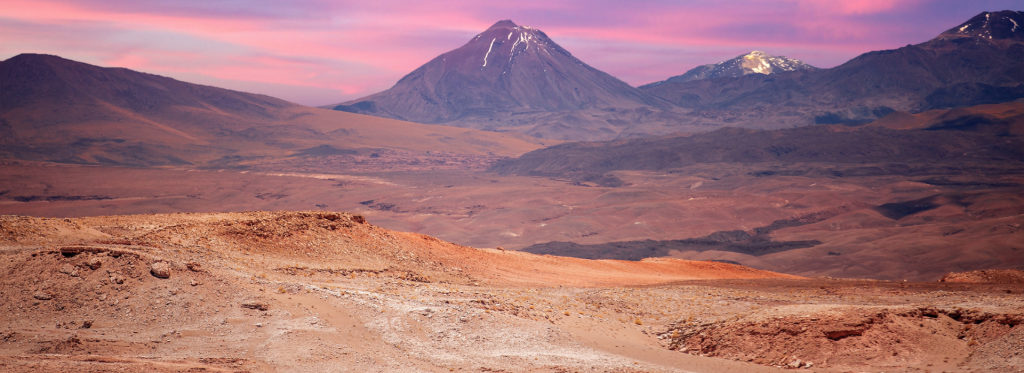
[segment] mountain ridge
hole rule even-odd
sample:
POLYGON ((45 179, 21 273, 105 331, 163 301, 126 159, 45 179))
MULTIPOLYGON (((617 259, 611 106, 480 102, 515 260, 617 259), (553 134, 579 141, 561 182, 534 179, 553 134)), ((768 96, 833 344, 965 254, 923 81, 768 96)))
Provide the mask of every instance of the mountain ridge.
MULTIPOLYGON (((751 74, 733 78, 721 78, 711 82, 696 80, 685 82, 668 82, 643 89, 680 106, 711 114, 711 123, 727 122, 731 125, 755 128, 782 128, 815 124, 861 124, 873 121, 894 111, 915 112, 1013 101, 1024 97, 1024 42, 1017 39, 1019 33, 1024 35, 1024 28, 1017 28, 1012 35, 997 34, 998 38, 946 32, 926 42, 891 50, 873 51, 862 54, 834 68, 774 75, 751 74)), ((1024 18, 1024 12, 1003 11, 992 13, 985 12, 952 31, 984 29, 983 25, 1011 24, 1008 19, 1024 18)))
POLYGON ((457 143, 461 153, 508 156, 539 148, 540 141, 520 134, 502 134, 432 126, 307 107, 271 97, 184 82, 170 78, 121 68, 105 68, 49 55, 22 54, 0 62, 0 145, 0 158, 50 162, 131 166, 238 166, 253 161, 308 154, 308 149, 331 149, 345 153, 378 149, 394 149, 406 152, 444 150, 457 143))
POLYGON ((1024 98, 1024 28, 1013 26, 1024 23, 1021 11, 984 12, 928 41, 896 49, 866 52, 835 68, 815 69, 788 59, 773 65, 768 54, 738 56, 732 69, 707 68, 726 64, 706 65, 685 74, 635 89, 585 64, 549 39, 542 31, 501 20, 459 48, 439 56, 402 78, 395 86, 383 92, 329 107, 336 110, 442 125, 497 131, 516 131, 536 137, 578 141, 598 141, 686 132, 704 132, 727 126, 766 129, 776 129, 818 124, 861 125, 896 111, 912 112, 1008 102, 1024 98))
POLYGON ((819 69, 799 60, 786 58, 785 56, 774 56, 761 51, 754 51, 719 63, 702 65, 692 69, 683 74, 671 77, 665 80, 640 86, 640 88, 656 86, 668 82, 685 82, 695 80, 725 77, 737 77, 752 74, 762 74, 767 75, 800 70, 812 70, 819 69))

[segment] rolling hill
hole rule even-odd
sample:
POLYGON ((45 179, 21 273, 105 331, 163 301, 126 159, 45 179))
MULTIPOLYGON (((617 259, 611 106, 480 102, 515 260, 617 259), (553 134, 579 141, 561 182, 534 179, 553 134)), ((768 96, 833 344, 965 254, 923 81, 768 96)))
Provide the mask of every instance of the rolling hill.
MULTIPOLYGON (((490 170, 502 174, 561 177, 588 181, 599 180, 603 173, 620 170, 648 170, 667 171, 697 164, 786 162, 791 163, 863 164, 883 162, 930 165, 947 164, 1006 164, 1018 167, 1024 166, 1024 138, 995 136, 985 133, 945 130, 898 130, 874 126, 855 128, 831 125, 821 125, 779 130, 762 130, 727 128, 707 133, 675 135, 638 139, 583 143, 567 143, 531 152, 516 158, 496 163, 490 170)), ((901 168, 888 171, 877 171, 898 173, 908 171, 901 168)))
POLYGON ((526 136, 426 125, 302 106, 271 97, 193 84, 121 68, 104 68, 48 55, 21 54, 0 63, 0 142, 4 145, 0 152, 2 158, 70 163, 142 166, 202 165, 237 165, 245 162, 316 153, 315 149, 331 152, 366 152, 378 149, 394 149, 417 152, 434 151, 453 151, 458 153, 512 156, 541 147, 542 141, 526 136))

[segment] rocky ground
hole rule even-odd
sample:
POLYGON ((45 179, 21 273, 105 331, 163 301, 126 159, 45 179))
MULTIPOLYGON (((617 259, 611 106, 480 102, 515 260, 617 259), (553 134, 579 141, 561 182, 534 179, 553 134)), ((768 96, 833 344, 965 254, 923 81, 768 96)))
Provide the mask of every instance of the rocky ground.
POLYGON ((973 281, 897 282, 823 278, 805 279, 723 263, 662 259, 637 262, 595 261, 459 246, 422 235, 390 231, 371 225, 358 215, 328 212, 253 212, 249 213, 145 215, 55 219, 3 216, 0 224, 0 371, 178 372, 182 371, 275 372, 389 371, 414 372, 761 372, 783 368, 825 372, 874 371, 1020 371, 1024 363, 1024 284, 963 275, 973 281))

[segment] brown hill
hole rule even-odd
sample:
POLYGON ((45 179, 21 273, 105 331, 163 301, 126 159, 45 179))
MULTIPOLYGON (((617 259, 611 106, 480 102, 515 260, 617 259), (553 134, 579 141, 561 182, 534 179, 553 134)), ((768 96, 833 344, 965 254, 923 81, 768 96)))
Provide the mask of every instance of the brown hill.
POLYGON ((428 123, 493 130, 515 130, 538 137, 577 140, 614 138, 633 133, 647 133, 654 128, 636 129, 637 124, 662 123, 677 114, 666 112, 672 105, 588 65, 557 44, 542 31, 506 20, 498 22, 461 47, 438 56, 404 77, 391 89, 337 106, 332 109, 428 123))
POLYGON ((940 110, 930 110, 914 114, 901 111, 892 113, 869 124, 871 126, 898 129, 951 130, 988 133, 1003 136, 1024 136, 1024 102, 1010 102, 1001 104, 981 105, 954 109, 940 110))
POLYGON ((539 286, 543 285, 612 286, 651 284, 693 279, 742 278, 797 278, 792 276, 721 263, 690 261, 666 258, 636 262, 611 260, 597 261, 573 258, 544 256, 492 249, 476 249, 445 242, 426 235, 391 231, 368 224, 362 216, 343 213, 309 211, 305 212, 266 212, 117 216, 71 219, 47 219, 11 216, 2 217, 2 244, 59 246, 74 250, 112 250, 110 245, 129 245, 141 250, 148 248, 178 248, 187 252, 223 253, 251 256, 255 261, 245 265, 281 271, 339 272, 376 275, 447 282, 539 286))
POLYGON ((1024 96, 1024 27, 1013 27, 1019 23, 1024 24, 1024 13, 1015 11, 983 13, 927 42, 897 49, 865 53, 835 68, 767 75, 754 74, 741 77, 666 83, 642 87, 648 92, 685 108, 695 109, 695 123, 760 128, 779 128, 815 124, 867 123, 895 111, 915 112, 1014 101, 1024 96))
POLYGON ((470 154, 515 155, 542 146, 536 139, 516 134, 501 134, 461 129, 438 127, 301 106, 270 97, 187 83, 164 77, 117 68, 103 68, 51 56, 23 54, 0 63, 0 141, 3 145, 0 156, 10 159, 37 160, 72 163, 147 166, 170 165, 230 165, 255 160, 307 153, 312 149, 331 149, 335 152, 368 152, 375 149, 392 149, 418 152, 447 150, 470 154))
MULTIPOLYGON (((503 174, 554 176, 615 186, 616 180, 605 180, 603 174, 614 170, 667 170, 698 164, 721 163, 806 162, 849 164, 881 162, 964 164, 995 162, 1021 167, 1024 160, 1024 139, 1017 137, 999 137, 987 134, 958 131, 895 130, 878 127, 809 126, 805 127, 771 131, 731 128, 693 135, 674 135, 640 139, 587 143, 567 143, 531 152, 516 158, 496 163, 491 170, 503 174)), ((902 172, 896 169, 881 172, 902 172)))

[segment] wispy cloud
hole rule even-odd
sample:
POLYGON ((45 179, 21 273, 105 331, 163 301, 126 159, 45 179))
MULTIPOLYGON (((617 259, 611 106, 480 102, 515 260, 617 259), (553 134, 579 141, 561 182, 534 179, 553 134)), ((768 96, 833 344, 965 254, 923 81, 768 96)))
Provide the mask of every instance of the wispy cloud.
POLYGON ((539 28, 584 61, 636 86, 682 73, 696 65, 720 61, 756 49, 797 58, 821 67, 835 66, 863 52, 922 42, 982 11, 1020 8, 1019 1, 885 0, 771 0, 623 1, 599 0, 488 2, 457 0, 414 2, 387 0, 372 2, 315 0, 281 1, 258 0, 254 1, 2 0, 0 58, 5 59, 20 53, 49 53, 97 65, 125 67, 200 83, 267 94, 309 105, 334 103, 383 90, 426 61, 465 42, 500 18, 539 28))

